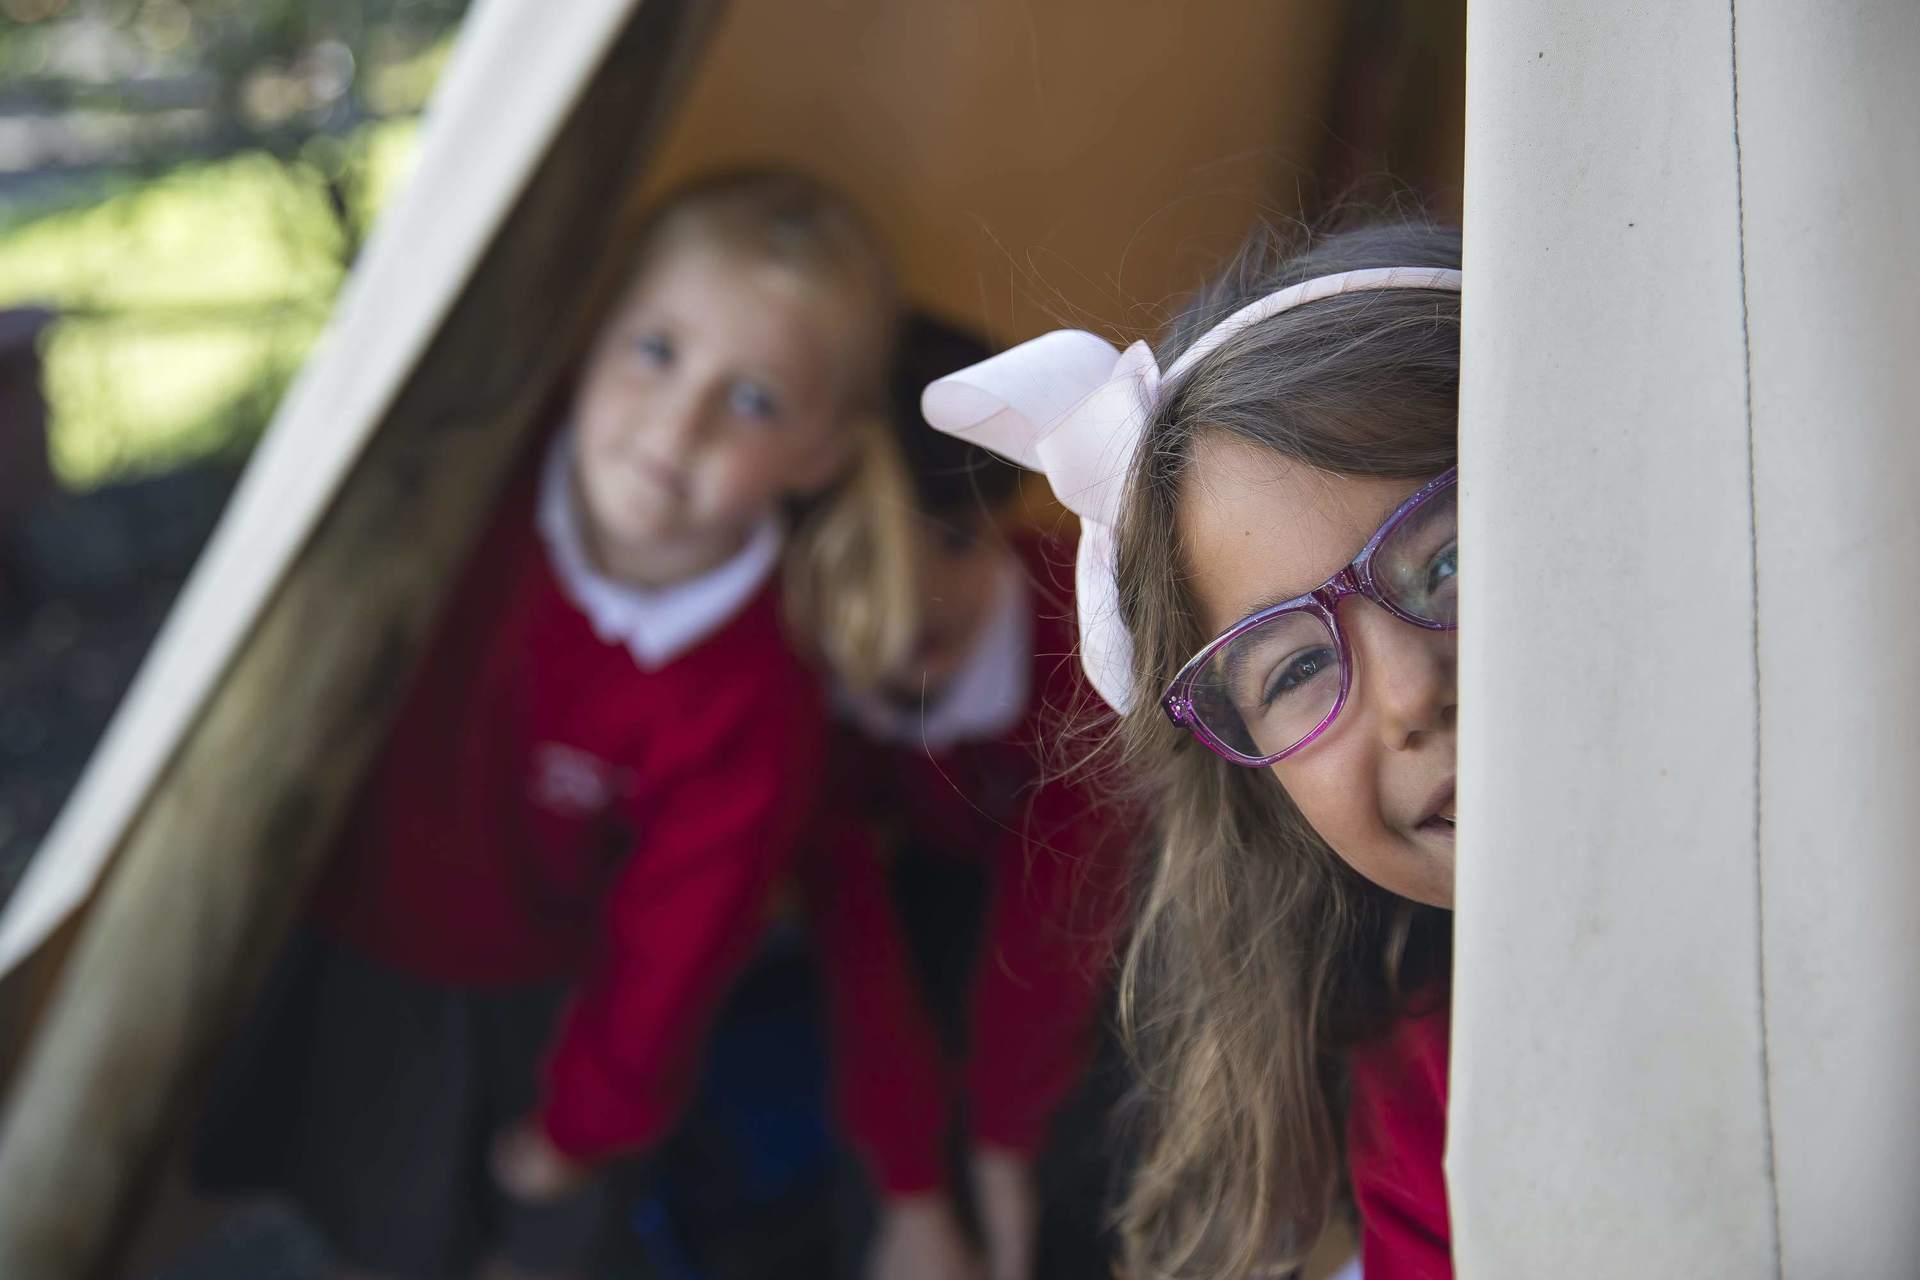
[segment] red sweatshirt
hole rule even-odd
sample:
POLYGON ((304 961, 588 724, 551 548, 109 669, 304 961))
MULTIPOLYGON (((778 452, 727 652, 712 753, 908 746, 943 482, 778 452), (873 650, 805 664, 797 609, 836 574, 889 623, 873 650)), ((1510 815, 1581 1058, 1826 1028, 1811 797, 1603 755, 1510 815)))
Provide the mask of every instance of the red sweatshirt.
POLYGON ((538 467, 529 465, 506 497, 444 612, 319 891, 316 908, 322 929, 365 954, 428 980, 473 988, 574 979, 580 984, 548 1059, 541 1121, 554 1144, 579 1159, 644 1147, 667 1128, 691 1081, 700 1033, 757 938, 769 884, 784 871, 818 779, 827 722, 816 684, 785 643, 770 584, 692 648, 655 670, 643 670, 624 643, 603 641, 559 584, 534 519, 538 467))
POLYGON ((1451 1280, 1450 1231, 1443 1165, 1446 1129, 1449 1014, 1444 1002, 1434 1013, 1402 1017, 1379 1038, 1351 1052, 1349 1062, 1348 1160, 1353 1189, 1362 1219, 1362 1271, 1367 1280, 1451 1280))
POLYGON ((868 743, 848 729, 837 744, 836 793, 843 797, 809 843, 802 874, 829 992, 842 1121, 885 1192, 902 1195, 941 1185, 952 1085, 892 901, 876 829, 884 829, 912 848, 984 863, 992 889, 970 1002, 969 1060, 960 1076, 975 1139, 1027 1153, 1038 1147, 1054 1112, 1077 1082, 1089 1059, 1112 933, 1120 911, 1123 865, 1112 822, 1082 784, 1053 777, 1060 715, 1087 695, 1074 647, 1071 599, 1058 585, 1071 580, 1071 548, 1023 546, 1035 622, 1029 703, 1013 729, 990 741, 966 742, 940 752, 868 743))

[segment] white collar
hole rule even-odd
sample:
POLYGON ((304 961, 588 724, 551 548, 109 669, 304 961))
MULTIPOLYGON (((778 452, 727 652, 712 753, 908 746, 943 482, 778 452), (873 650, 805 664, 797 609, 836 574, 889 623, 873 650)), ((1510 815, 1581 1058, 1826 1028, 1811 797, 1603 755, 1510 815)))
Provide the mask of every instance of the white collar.
POLYGON ((836 699, 841 713, 874 740, 941 753, 961 742, 996 740, 1011 731, 1027 712, 1032 682, 1034 623, 1028 584, 1021 563, 1010 558, 1002 567, 988 617, 967 659, 938 698, 918 709, 905 709, 875 694, 858 694, 842 689, 836 699))
POLYGON ((596 635, 605 643, 624 643, 643 670, 658 670, 696 646, 731 620, 762 587, 778 562, 783 542, 780 521, 771 512, 754 527, 741 550, 716 568, 665 588, 642 588, 611 579, 594 569, 580 534, 576 492, 570 464, 574 434, 569 427, 556 438, 546 456, 536 508, 536 525, 546 545, 549 562, 565 595, 587 616, 596 635))

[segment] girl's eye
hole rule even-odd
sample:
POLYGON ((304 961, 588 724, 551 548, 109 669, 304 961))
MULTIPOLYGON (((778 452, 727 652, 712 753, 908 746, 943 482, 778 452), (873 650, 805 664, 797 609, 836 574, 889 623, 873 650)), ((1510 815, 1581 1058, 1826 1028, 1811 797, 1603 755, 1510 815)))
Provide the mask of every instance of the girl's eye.
POLYGON ((1261 705, 1268 706, 1296 692, 1322 675, 1334 670, 1338 656, 1330 646, 1320 646, 1294 655, 1281 665, 1267 681, 1261 705))
POLYGON ((672 361, 674 353, 672 341, 663 334, 649 333, 634 337, 630 342, 630 351, 639 362, 650 367, 663 367, 672 361))
POLYGON ((778 405, 770 392, 760 385, 750 382, 740 382, 734 384, 729 393, 729 404, 733 411, 740 416, 762 423, 770 422, 778 416, 778 405))
POLYGON ((1457 542, 1450 542, 1429 561, 1424 583, 1425 592, 1430 597, 1435 596, 1452 585, 1457 575, 1457 542))

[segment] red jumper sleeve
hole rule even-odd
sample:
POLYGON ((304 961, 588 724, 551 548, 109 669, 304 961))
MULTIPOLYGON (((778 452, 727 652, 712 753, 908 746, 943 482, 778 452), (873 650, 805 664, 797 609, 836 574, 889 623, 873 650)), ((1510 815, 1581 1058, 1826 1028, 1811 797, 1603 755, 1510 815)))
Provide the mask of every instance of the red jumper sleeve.
POLYGON ((776 878, 787 869, 824 749, 824 717, 811 691, 740 679, 719 690, 700 716, 698 738, 684 733, 675 754, 681 766, 609 895, 601 955, 576 992, 549 1058, 540 1120, 553 1145, 576 1160, 591 1161, 648 1146, 667 1130, 691 1089, 705 1027, 761 935, 767 901, 776 878))
POLYGON ((994 852, 988 920, 972 993, 970 1051, 965 1078, 975 1139, 1028 1154, 1041 1145, 1053 1115, 1079 1081, 1091 1057, 1101 999, 1106 990, 1111 954, 1124 906, 1124 861, 1113 812, 1064 779, 1043 782, 1032 800, 1020 833, 1002 841, 994 852))
POLYGON ((929 1191, 943 1185, 948 1088, 946 1067, 934 1027, 922 999, 905 934, 891 896, 878 844, 863 812, 839 808, 827 816, 803 863, 803 886, 814 927, 822 978, 827 991, 836 1106, 850 1139, 883 1194, 904 1195, 929 1191))

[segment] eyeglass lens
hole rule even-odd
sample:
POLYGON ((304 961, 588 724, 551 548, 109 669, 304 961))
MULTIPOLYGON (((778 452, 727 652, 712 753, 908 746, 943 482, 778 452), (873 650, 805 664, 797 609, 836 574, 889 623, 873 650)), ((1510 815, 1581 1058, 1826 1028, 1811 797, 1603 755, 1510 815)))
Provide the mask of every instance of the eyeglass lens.
MULTIPOLYGON (((1230 750, 1254 759, 1276 756, 1300 744, 1323 725, 1338 703, 1342 684, 1341 649, 1319 612, 1300 608, 1277 614, 1220 646, 1194 678, 1191 689, 1193 713, 1210 734, 1230 750)), ((1457 505, 1455 488, 1447 486, 1401 517, 1376 548, 1370 565, 1374 586, 1396 609, 1439 628, 1457 626, 1457 505)))

